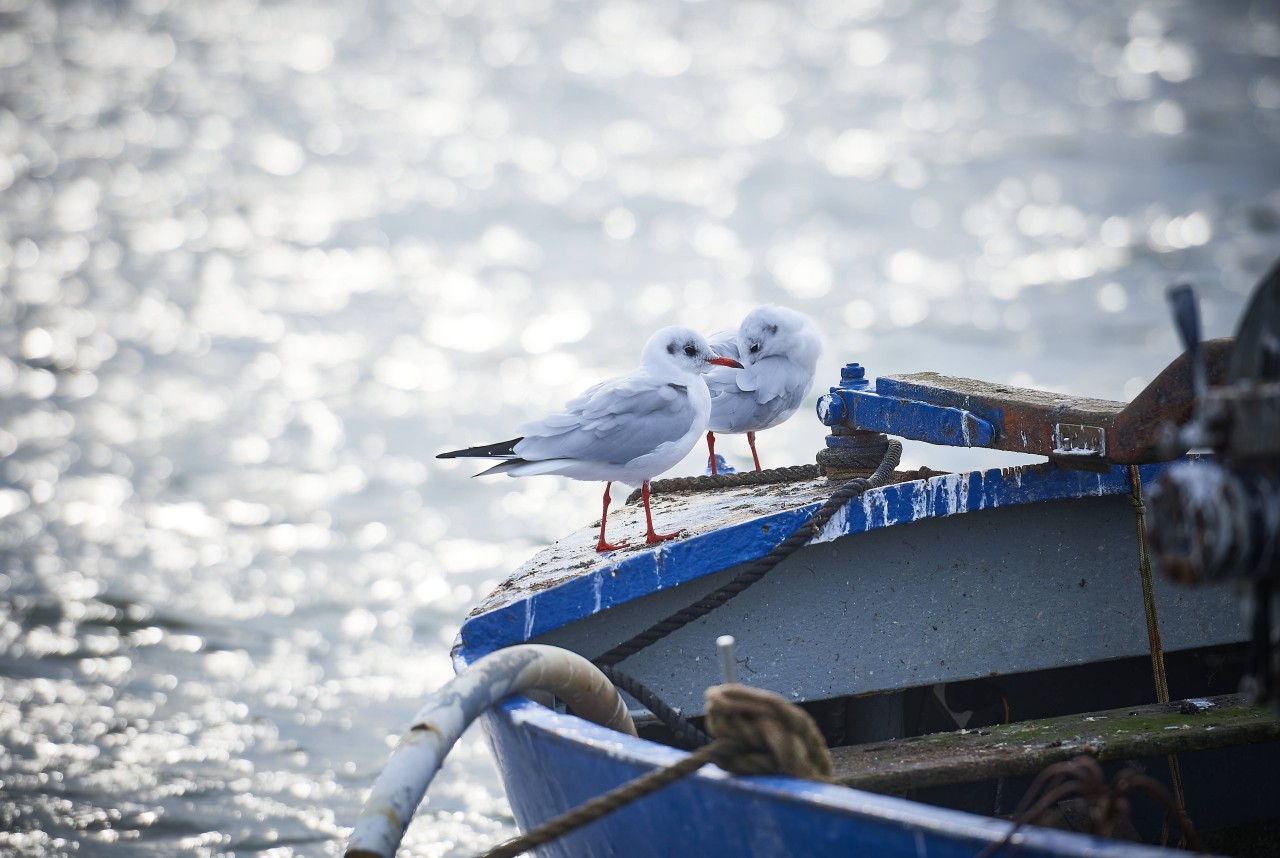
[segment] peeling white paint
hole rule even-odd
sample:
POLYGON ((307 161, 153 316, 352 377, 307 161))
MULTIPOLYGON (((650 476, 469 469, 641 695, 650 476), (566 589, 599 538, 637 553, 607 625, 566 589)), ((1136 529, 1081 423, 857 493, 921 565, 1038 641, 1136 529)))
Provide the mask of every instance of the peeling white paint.
MULTIPOLYGON (((877 490, 865 492, 861 497, 861 504, 864 512, 865 528, 870 530, 874 527, 883 527, 888 525, 890 521, 890 513, 887 497, 883 491, 877 490), (875 520, 878 513, 879 521, 875 520)), ((848 532, 847 526, 844 532, 848 532)))
POLYGON ((917 483, 905 484, 910 486, 912 507, 912 520, 919 520, 927 517, 932 514, 932 494, 928 481, 922 481, 917 483))
POLYGON ((946 475, 943 479, 950 484, 951 492, 950 513, 956 513, 968 511, 968 504, 970 473, 946 475))
POLYGON ((829 542, 849 532, 849 513, 850 505, 846 504, 833 515, 811 542, 820 543, 829 542))

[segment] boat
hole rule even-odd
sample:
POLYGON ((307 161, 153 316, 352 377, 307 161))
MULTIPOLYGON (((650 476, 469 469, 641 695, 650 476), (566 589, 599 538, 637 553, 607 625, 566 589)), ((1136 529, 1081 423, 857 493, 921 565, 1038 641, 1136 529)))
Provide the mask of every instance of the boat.
MULTIPOLYGON (((850 363, 817 408, 828 434, 817 468, 655 484, 655 511, 685 532, 678 541, 600 554, 589 523, 537 554, 481 602, 462 625, 452 656, 459 675, 520 644, 558 647, 638 681, 625 698, 637 736, 592 722, 536 694, 509 696, 483 714, 483 724, 518 824, 528 831, 652 770, 680 763, 707 713, 705 690, 725 681, 716 640, 733 636, 732 668, 741 684, 773 692, 807 712, 828 746, 835 774, 823 782, 786 775, 735 776, 712 764, 538 849, 539 856, 965 856, 1169 856, 1184 834, 1175 822, 1188 818, 1206 849, 1224 855, 1276 854, 1280 725, 1273 712, 1238 693, 1272 639, 1242 607, 1239 582, 1219 577, 1190 587, 1151 573, 1144 538, 1151 489, 1198 458, 1167 427, 1201 420, 1206 390, 1224 385, 1232 370, 1233 339, 1198 343, 1198 331, 1189 349, 1129 404, 1025 390, 928 373, 868 378, 864 367, 850 363), (894 470, 895 438, 1022 452, 1044 458, 1033 464, 963 473, 894 470), (1033 819, 1022 812, 1056 765, 1060 797, 1033 819), (731 599, 704 601, 771 557, 774 565, 731 599), (655 636, 645 631, 699 602, 714 605, 655 636), (1099 805, 1129 809, 1103 836, 1096 832, 1099 805), (853 476, 864 481, 835 508, 827 501, 853 476)), ((616 513, 621 530, 642 526, 638 506, 616 513)), ((405 826, 409 819, 384 812, 374 796, 365 814, 405 826)))

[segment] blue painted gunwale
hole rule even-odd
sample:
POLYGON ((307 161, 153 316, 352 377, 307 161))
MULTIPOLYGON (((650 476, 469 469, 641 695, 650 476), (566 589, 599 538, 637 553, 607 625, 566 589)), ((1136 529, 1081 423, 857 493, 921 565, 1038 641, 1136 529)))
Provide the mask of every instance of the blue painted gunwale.
MULTIPOLYGON (((539 852, 568 858, 620 854, 669 858, 670 854, 798 855, 811 856, 860 854, 918 858, 969 858, 1010 831, 1008 822, 887 796, 784 777, 735 777, 711 766, 539 852)), ((716 572, 765 554, 818 508, 813 502, 609 562, 548 588, 474 616, 463 625, 454 652, 455 671, 498 648, 523 641, 580 618, 679 583, 716 572)), ((483 723, 517 820, 526 830, 648 770, 680 759, 685 752, 607 730, 517 695, 484 715, 483 723)), ((985 509, 1068 498, 1124 494, 1131 491, 1125 466, 1098 473, 1038 465, 940 476, 871 490, 836 514, 814 541, 822 542, 865 531, 985 509)), ((1136 858, 1174 855, 1175 851, 1028 826, 1014 835, 1018 855, 1039 858, 1136 858)), ((1165 463, 1140 467, 1143 483, 1151 483, 1169 466, 1165 463)))

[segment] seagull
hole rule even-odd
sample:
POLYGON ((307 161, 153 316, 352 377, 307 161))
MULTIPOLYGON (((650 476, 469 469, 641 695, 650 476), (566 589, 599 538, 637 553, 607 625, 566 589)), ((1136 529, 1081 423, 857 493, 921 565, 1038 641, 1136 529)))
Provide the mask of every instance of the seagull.
POLYGON ((762 470, 755 444, 755 433, 782 423, 795 413, 812 386, 817 360, 821 352, 821 343, 814 325, 806 316, 791 309, 774 305, 761 305, 747 315, 736 332, 722 332, 711 337, 710 345, 715 352, 738 360, 745 366, 741 371, 732 373, 716 369, 706 376, 711 398, 711 414, 706 435, 712 474, 717 474, 714 433, 745 433, 751 449, 756 471, 762 470))
POLYGON ((715 366, 741 369, 739 361, 717 355, 699 333, 684 327, 666 327, 653 334, 644 347, 639 368, 597 384, 566 404, 562 412, 517 428, 522 436, 504 442, 441 453, 436 458, 477 458, 502 460, 476 476, 503 472, 512 477, 554 474, 581 480, 606 481, 597 551, 603 552, 625 547, 626 543, 610 544, 604 539, 612 481, 641 485, 647 524, 646 545, 677 537, 680 531, 661 535, 654 530, 649 501, 649 480, 674 466, 691 451, 707 426, 711 408, 710 395, 703 375, 715 366))

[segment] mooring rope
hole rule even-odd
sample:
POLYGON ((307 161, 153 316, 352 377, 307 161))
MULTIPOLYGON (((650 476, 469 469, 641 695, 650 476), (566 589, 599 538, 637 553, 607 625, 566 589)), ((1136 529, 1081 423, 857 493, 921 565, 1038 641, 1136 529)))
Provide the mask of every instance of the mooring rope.
POLYGON ((711 762, 735 774, 784 774, 821 781, 831 778, 832 764, 820 731, 807 713, 773 692, 736 685, 713 686, 707 690, 707 724, 717 738, 674 764, 647 773, 485 853, 483 858, 514 858, 591 823, 686 776, 711 762))
MULTIPOLYGON (((736 473, 672 478, 650 482, 650 495, 680 491, 703 491, 713 489, 757 485, 764 485, 815 479, 822 475, 818 465, 797 465, 759 471, 747 471, 736 473)), ((633 504, 641 498, 641 490, 637 489, 628 496, 626 503, 633 504)))
POLYGON ((613 666, 679 629, 715 610, 757 582, 788 557, 809 542, 846 503, 869 489, 883 485, 889 480, 900 461, 903 445, 895 439, 890 439, 880 464, 869 478, 856 478, 844 482, 816 512, 766 555, 751 562, 746 569, 727 584, 688 607, 673 614, 593 660, 600 667, 613 666))
POLYGON ((710 737, 636 678, 614 666, 598 666, 602 673, 620 690, 629 694, 640 702, 672 732, 678 742, 687 749, 699 748, 706 745, 711 741, 710 737))
MULTIPOLYGON (((771 552, 723 588, 642 633, 597 659, 596 664, 615 685, 639 701, 670 730, 678 743, 687 748, 702 747, 711 741, 710 737, 636 678, 616 667, 620 661, 720 606, 760 579, 792 552, 807 542, 854 493, 881 485, 889 479, 900 461, 901 443, 894 440, 886 449, 879 466, 870 477, 853 480, 846 484, 814 515, 771 552)), ((747 485, 760 485, 814 479, 822 472, 818 466, 804 465, 760 471, 678 478, 651 483, 650 492, 701 491, 747 485)), ((640 496, 638 489, 626 502, 631 503, 640 496)))

